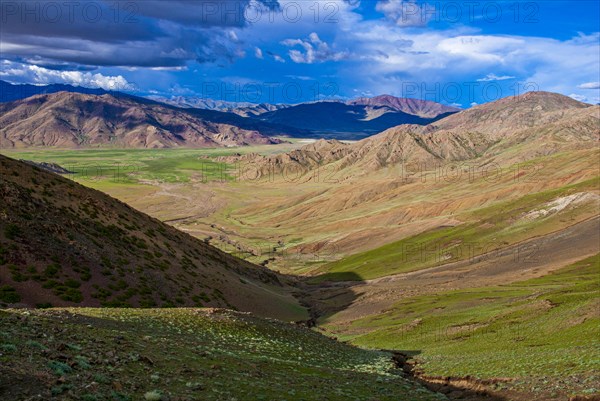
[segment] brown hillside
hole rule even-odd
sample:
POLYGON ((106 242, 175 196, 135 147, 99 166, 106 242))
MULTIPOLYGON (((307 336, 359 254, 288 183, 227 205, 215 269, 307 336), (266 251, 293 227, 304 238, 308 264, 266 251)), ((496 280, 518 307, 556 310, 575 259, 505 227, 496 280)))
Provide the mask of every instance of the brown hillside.
POLYGON ((304 313, 291 296, 286 295, 286 281, 266 269, 237 259, 138 211, 104 194, 28 164, 0 156, 0 303, 10 304, 68 306, 205 306, 228 307, 273 317, 293 318, 304 313))
POLYGON ((590 105, 575 100, 566 96, 549 92, 529 92, 522 95, 507 97, 494 102, 483 104, 450 116, 431 124, 431 129, 438 131, 476 132, 495 140, 502 139, 516 131, 553 123, 569 116, 575 110, 590 108, 590 105))
POLYGON ((193 147, 218 147, 277 143, 281 141, 263 136, 256 130, 244 129, 230 123, 212 121, 209 117, 203 118, 183 110, 128 96, 115 96, 106 94, 101 96, 64 92, 40 95, 8 103, 0 104, 0 148, 20 148, 34 146, 69 148, 109 145, 121 147, 148 148, 161 148, 182 146, 193 147))
POLYGON ((307 171, 326 164, 336 163, 330 167, 336 171, 348 169, 348 174, 359 175, 385 167, 402 163, 408 166, 429 167, 443 163, 473 159, 484 156, 495 156, 514 146, 520 146, 517 153, 508 152, 501 157, 507 158, 516 157, 522 160, 543 156, 567 149, 581 149, 597 144, 600 137, 600 107, 587 105, 562 95, 545 92, 531 92, 520 96, 507 98, 457 113, 426 126, 412 125, 401 125, 355 143, 349 144, 321 141, 283 155, 269 156, 245 156, 242 161, 261 171, 267 163, 276 174, 292 165, 307 171))

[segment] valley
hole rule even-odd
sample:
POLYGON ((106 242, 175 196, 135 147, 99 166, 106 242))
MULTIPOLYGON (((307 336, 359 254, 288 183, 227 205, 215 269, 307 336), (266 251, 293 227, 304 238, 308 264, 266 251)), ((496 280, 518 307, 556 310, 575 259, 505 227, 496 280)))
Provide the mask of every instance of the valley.
POLYGON ((525 2, 393 0, 166 0, 0 1, 0 401, 600 401, 600 2, 586 0, 525 2))
POLYGON ((147 214, 233 256, 277 272, 290 288, 280 288, 290 305, 278 311, 265 309, 264 317, 280 312, 286 321, 311 319, 317 331, 368 349, 400 351, 413 367, 413 373, 433 391, 452 384, 457 390, 449 399, 464 398, 469 390, 475 399, 564 400, 576 394, 584 396, 597 392, 599 356, 590 339, 598 336, 598 266, 600 221, 598 126, 600 109, 543 93, 471 109, 427 126, 401 126, 358 142, 288 140, 277 145, 215 149, 83 149, 75 150, 5 149, 0 152, 13 158, 58 164, 73 173, 64 175, 71 180, 106 193, 147 214), (506 121, 511 121, 504 131, 496 129, 506 121), (293 305, 296 298, 308 311, 293 305))

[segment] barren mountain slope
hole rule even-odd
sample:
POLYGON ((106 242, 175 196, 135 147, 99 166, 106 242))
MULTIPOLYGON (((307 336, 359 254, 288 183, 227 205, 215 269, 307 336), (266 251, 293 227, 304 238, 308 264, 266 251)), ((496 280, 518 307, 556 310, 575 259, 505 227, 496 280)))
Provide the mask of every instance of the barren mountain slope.
MULTIPOLYGON (((425 127, 404 125, 356 143, 348 144, 332 141, 319 141, 289 153, 269 156, 251 155, 221 159, 226 162, 240 162, 232 172, 240 173, 241 187, 231 188, 215 187, 216 198, 237 204, 234 213, 210 215, 210 219, 218 221, 236 234, 231 237, 244 243, 250 237, 276 238, 290 242, 291 253, 317 254, 320 261, 334 260, 359 251, 365 251, 417 234, 460 225, 469 219, 467 212, 505 201, 513 201, 533 193, 542 193, 598 177, 598 137, 600 130, 599 107, 586 105, 560 95, 533 92, 519 99, 508 99, 480 107, 499 117, 487 121, 499 125, 509 115, 522 114, 521 103, 540 115, 531 128, 529 122, 514 122, 515 130, 506 129, 500 138, 485 134, 493 129, 479 124, 480 112, 465 111, 435 123, 445 127, 456 125, 451 121, 472 119, 472 123, 462 122, 459 129, 439 129, 435 124, 425 127)), ((593 215, 594 209, 589 205, 581 209, 575 221, 593 215)), ((547 224, 541 233, 569 223, 565 219, 547 224)), ((522 230, 525 237, 533 232, 520 223, 510 230, 522 230)), ((283 260, 284 265, 293 268, 302 264, 283 260)), ((516 236, 510 235, 506 239, 511 242, 516 236)), ((579 190, 590 191, 592 185, 579 190)))
POLYGON ((346 103, 350 105, 359 105, 377 107, 386 107, 391 109, 426 118, 439 118, 440 115, 455 113, 461 111, 458 108, 444 105, 436 102, 409 98, 401 98, 388 95, 382 95, 371 98, 364 97, 351 100, 346 103))
POLYGON ((541 92, 529 92, 519 96, 508 97, 492 102, 480 105, 453 115, 430 125, 433 131, 477 132, 495 140, 501 139, 505 136, 524 129, 549 124, 561 119, 575 110, 588 108, 592 106, 560 94, 540 91, 541 92))
POLYGON ((516 97, 507 98, 457 113, 426 126, 407 124, 392 128, 381 133, 352 144, 345 144, 337 142, 320 142, 308 145, 287 155, 244 157, 242 161, 262 171, 266 163, 278 174, 285 168, 304 171, 335 162, 330 168, 336 171, 345 170, 339 176, 367 174, 384 167, 398 165, 426 168, 450 162, 469 160, 484 156, 495 156, 511 147, 518 147, 518 155, 510 152, 502 156, 515 161, 517 157, 521 161, 570 149, 584 149, 597 144, 600 137, 600 107, 587 105, 562 95, 545 92, 532 92, 516 97))
POLYGON ((245 122, 241 117, 215 112, 208 114, 193 113, 134 97, 106 95, 100 96, 63 92, 37 96, 13 102, 0 104, 0 147, 5 148, 17 147, 46 146, 69 148, 108 145, 123 147, 158 148, 181 146, 194 147, 224 147, 222 146, 280 143, 277 139, 268 138, 252 127, 245 129, 235 125, 238 121, 245 122))
POLYGON ((263 316, 291 318, 303 315, 303 310, 289 294, 285 281, 268 270, 233 257, 152 218, 106 195, 30 165, 0 155, 0 273, 1 303, 34 305, 39 304, 97 306, 219 306, 251 311, 263 316))
POLYGON ((340 165, 346 167, 358 163, 364 166, 378 168, 403 161, 405 163, 416 163, 447 162, 470 159, 489 154, 494 154, 513 146, 530 146, 539 151, 534 155, 520 150, 522 158, 537 156, 557 151, 564 146, 581 148, 597 142, 600 138, 600 107, 588 105, 562 95, 546 92, 530 92, 520 96, 506 98, 457 113, 424 127, 404 125, 396 127, 352 145, 353 150, 340 165))

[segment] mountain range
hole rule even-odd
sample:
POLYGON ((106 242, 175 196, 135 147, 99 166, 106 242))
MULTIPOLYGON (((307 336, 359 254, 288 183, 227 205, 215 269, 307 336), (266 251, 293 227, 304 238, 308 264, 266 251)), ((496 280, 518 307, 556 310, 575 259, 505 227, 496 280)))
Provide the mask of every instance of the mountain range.
POLYGON ((37 95, 25 99, 0 104, 0 148, 20 148, 34 146, 69 148, 106 145, 139 148, 159 148, 185 146, 190 147, 222 147, 281 143, 274 135, 289 135, 294 129, 247 119, 231 114, 207 110, 186 110, 130 96, 116 96, 112 94, 92 95, 69 92, 58 92, 53 94, 37 95))
POLYGON ((520 151, 517 156, 524 160, 546 155, 568 148, 584 148, 597 143, 600 138, 600 107, 580 102, 566 96, 548 92, 530 92, 520 96, 506 98, 459 112, 427 125, 408 124, 395 127, 355 143, 345 143, 335 140, 321 140, 285 154, 266 156, 252 154, 225 158, 220 160, 249 162, 266 175, 268 169, 280 172, 292 165, 305 171, 328 165, 337 171, 347 170, 349 174, 368 174, 376 170, 399 163, 423 167, 441 163, 466 160, 498 154, 509 147, 519 145, 520 151))
POLYGON ((58 147, 113 146, 136 147, 216 147, 279 143, 273 136, 308 138, 360 139, 401 124, 426 125, 459 111, 459 109, 428 101, 398 98, 387 95, 343 101, 322 101, 294 105, 237 103, 197 98, 176 97, 168 98, 153 96, 144 98, 125 93, 65 85, 14 85, 0 80, 0 132, 3 147, 53 146, 58 147))
MULTIPOLYGON (((61 92, 70 92, 94 95, 101 95, 113 93, 100 88, 89 88, 81 86, 76 86, 65 84, 34 85, 30 84, 12 84, 6 81, 0 80, 0 103, 10 102, 27 98, 35 95, 50 94, 61 92)), ((119 95, 126 96, 125 94, 119 92, 119 95)))
POLYGON ((261 114, 257 117, 263 121, 279 124, 284 124, 300 129, 308 130, 316 133, 312 137, 347 139, 360 139, 382 131, 391 127, 403 124, 410 124, 425 125, 436 120, 436 118, 425 118, 383 106, 357 105, 350 105, 343 103, 325 101, 298 105, 261 114))
POLYGON ((291 105, 287 104, 271 104, 267 103, 255 104, 244 102, 227 102, 191 97, 150 97, 155 100, 179 107, 207 109, 234 113, 244 117, 254 118, 263 121, 285 125, 312 132, 311 138, 361 139, 365 137, 397 125, 406 124, 414 124, 425 125, 460 111, 460 109, 430 101, 396 97, 389 95, 382 95, 371 98, 363 97, 346 101, 334 100, 311 102, 291 105))
POLYGON ((235 102, 216 100, 206 98, 177 96, 168 97, 151 95, 146 98, 159 102, 182 108, 193 108, 211 110, 234 113, 243 117, 247 117, 258 116, 264 113, 289 107, 292 105, 282 104, 240 102, 235 102))

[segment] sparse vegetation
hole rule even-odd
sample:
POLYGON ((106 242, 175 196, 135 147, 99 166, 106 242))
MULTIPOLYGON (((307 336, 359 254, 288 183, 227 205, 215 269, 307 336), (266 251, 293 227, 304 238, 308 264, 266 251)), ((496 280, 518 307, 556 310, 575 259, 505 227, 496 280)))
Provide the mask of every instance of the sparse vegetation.
POLYGON ((518 218, 537 206, 563 196, 584 191, 591 191, 599 187, 600 181, 597 177, 577 184, 554 190, 550 190, 528 195, 516 200, 501 202, 492 206, 471 211, 465 215, 466 222, 456 226, 435 229, 391 243, 375 249, 353 255, 319 267, 317 271, 325 273, 314 278, 313 282, 329 280, 352 280, 371 279, 394 274, 419 270, 437 265, 476 257, 484 253, 491 253, 532 236, 532 232, 542 234, 554 231, 561 226, 560 220, 561 216, 551 217, 542 221, 535 220, 525 221, 518 218))
MULTIPOLYGON (((597 373, 600 367, 600 353, 593 340, 600 334, 600 282, 597 275, 600 270, 600 255, 596 255, 541 278, 501 286, 444 292, 434 295, 407 297, 387 311, 356 320, 346 331, 365 333, 357 335, 340 334, 341 338, 366 347, 407 350, 421 350, 415 357, 427 375, 462 377, 469 376, 481 379, 504 377, 515 378, 504 386, 515 387, 528 391, 537 386, 555 386, 544 391, 562 393, 590 390, 600 378, 597 373)), ((337 333, 334 318, 327 327, 337 333)))
POLYGON ((183 398, 207 400, 272 400, 284 395, 290 399, 345 401, 371 399, 374 393, 381 401, 397 401, 399 396, 416 401, 435 401, 443 398, 402 377, 392 362, 390 354, 378 351, 367 351, 337 342, 307 329, 300 329, 293 325, 223 310, 181 309, 82 309, 33 310, 0 310, 0 330, 16 340, 9 353, 1 356, 3 363, 0 368, 3 377, 16 371, 26 371, 30 382, 9 389, 9 399, 20 400, 21 386, 35 384, 42 397, 64 399, 71 397, 89 400, 155 400, 183 398), (41 334, 57 330, 61 331, 60 337, 46 337, 40 341, 41 334), (28 358, 20 358, 19 351, 25 345, 28 358))
POLYGON ((264 310, 288 320, 306 318, 306 312, 282 285, 272 285, 265 278, 271 273, 237 267, 241 262, 189 236, 180 233, 112 198, 31 166, 0 156, 5 165, 4 171, 20 170, 19 176, 10 175, 0 182, 0 190, 12 195, 0 198, 0 210, 12 210, 11 222, 0 219, 0 231, 8 240, 0 246, 0 262, 7 265, 7 277, 0 271, 1 288, 0 301, 4 304, 21 303, 31 306, 101 305, 105 307, 142 307, 209 306, 243 308, 245 303, 241 274, 260 277, 252 290, 265 293, 254 301, 265 304, 264 310), (48 199, 40 199, 40 188, 68 194, 60 197, 48 195, 48 199), (217 292, 194 299, 193 295, 208 293, 207 286, 217 292), (29 218, 34 210, 37 218, 29 218), (35 175, 35 184, 31 179, 35 175))
POLYGON ((21 299, 20 295, 17 292, 15 288, 8 285, 1 285, 0 283, 0 302, 9 303, 7 304, 15 303, 19 302, 21 299))
POLYGON ((13 223, 10 223, 5 226, 4 233, 4 235, 9 239, 13 240, 17 238, 18 237, 20 233, 20 229, 17 225, 13 223))

